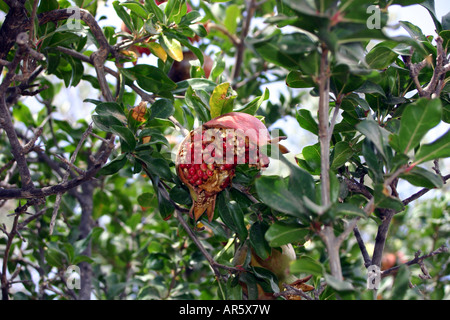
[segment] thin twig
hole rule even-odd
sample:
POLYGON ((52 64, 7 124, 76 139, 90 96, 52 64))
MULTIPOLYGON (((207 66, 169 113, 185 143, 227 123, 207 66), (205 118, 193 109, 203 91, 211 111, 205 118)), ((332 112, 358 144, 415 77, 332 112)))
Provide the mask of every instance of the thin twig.
POLYGON ((415 258, 401 265, 390 268, 385 270, 381 272, 381 277, 385 277, 398 271, 399 268, 403 265, 410 266, 416 264, 422 265, 420 264, 426 259, 442 253, 447 253, 449 248, 444 245, 442 245, 442 246, 428 254, 420 256, 420 251, 419 251, 415 254, 415 258))
MULTIPOLYGON (((59 210, 60 205, 63 193, 61 192, 56 195, 56 198, 52 215, 49 228, 49 234, 52 235, 56 219, 57 214, 59 210)), ((92 130, 92 126, 93 124, 91 123, 83 134, 75 150, 71 156, 69 163, 72 164, 74 163, 78 153, 85 140, 89 135, 92 130)), ((68 169, 63 178, 63 183, 68 181, 69 176, 70 174, 68 169)))

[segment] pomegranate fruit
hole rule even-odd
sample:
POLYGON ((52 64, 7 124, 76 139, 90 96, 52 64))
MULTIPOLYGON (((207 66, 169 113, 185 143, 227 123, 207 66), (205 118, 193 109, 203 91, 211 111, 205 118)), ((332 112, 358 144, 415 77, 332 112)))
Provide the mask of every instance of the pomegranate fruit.
POLYGON ((190 132, 181 143, 177 154, 176 165, 177 174, 182 182, 188 186, 193 202, 189 215, 197 221, 205 211, 210 222, 213 218, 216 198, 217 194, 230 185, 235 173, 236 165, 245 164, 260 169, 269 166, 269 158, 264 154, 260 154, 260 148, 270 142, 270 135, 264 124, 257 118, 248 114, 236 112, 231 112, 218 117, 207 122, 200 127, 190 132))

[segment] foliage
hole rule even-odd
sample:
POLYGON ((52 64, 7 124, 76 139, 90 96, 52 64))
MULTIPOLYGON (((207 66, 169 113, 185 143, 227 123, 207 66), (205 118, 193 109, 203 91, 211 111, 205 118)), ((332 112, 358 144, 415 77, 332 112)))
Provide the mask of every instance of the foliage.
POLYGON ((450 88, 448 84, 450 31, 448 14, 439 22, 434 11, 434 1, 373 1, 375 12, 371 16, 368 1, 308 1, 304 0, 250 1, 150 1, 5 0, 0 7, 6 15, 0 33, 5 45, 0 51, 3 74, 0 89, 0 202, 2 267, 0 271, 3 299, 256 299, 261 289, 277 300, 298 294, 304 299, 373 299, 377 295, 383 299, 449 299, 448 239, 449 209, 447 163, 450 156, 450 130, 430 139, 430 131, 449 124, 450 88), (246 112, 261 118, 268 127, 284 117, 294 117, 300 127, 316 137, 297 154, 272 154, 270 169, 262 173, 245 165, 238 166, 232 186, 218 195, 214 221, 193 221, 186 212, 192 203, 187 186, 182 184, 175 171, 175 148, 184 134, 210 119, 230 111, 246 112), (426 36, 411 22, 400 22, 410 36, 392 37, 384 32, 390 4, 410 5, 419 3, 429 10, 439 37, 426 36), (279 285, 275 271, 253 265, 252 254, 266 260, 273 250, 292 243, 298 258, 290 264, 290 273, 297 280, 312 275, 310 292, 294 293, 292 287, 279 285), (60 117, 67 90, 87 88, 89 94, 82 104, 92 110, 87 118, 74 121, 60 117), (404 254, 396 257, 400 270, 385 268, 379 292, 367 288, 367 267, 374 265, 381 267, 387 252, 404 254), (187 66, 191 77, 175 82, 170 76, 171 67, 186 58, 188 49, 195 55, 187 66), (267 87, 282 80, 288 89, 276 103, 267 87), (105 7, 115 11, 121 22, 116 25, 101 24, 105 7), (425 201, 416 201, 432 189, 443 190, 425 201), (66 272, 70 266, 79 266, 79 279, 66 272), (70 286, 79 280, 81 288, 70 286))

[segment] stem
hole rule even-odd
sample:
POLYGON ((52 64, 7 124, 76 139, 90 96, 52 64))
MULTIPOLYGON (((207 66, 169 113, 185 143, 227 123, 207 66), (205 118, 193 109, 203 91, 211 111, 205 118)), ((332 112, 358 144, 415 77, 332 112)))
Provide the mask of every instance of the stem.
MULTIPOLYGON (((322 50, 320 67, 319 86, 319 105, 318 109, 319 119, 319 137, 321 157, 321 198, 322 206, 327 207, 330 205, 330 184, 329 173, 330 163, 329 158, 330 140, 331 132, 329 132, 329 92, 330 88, 329 79, 329 66, 328 53, 329 51, 325 44, 322 44, 322 50)), ((343 280, 342 271, 339 254, 339 248, 341 243, 341 239, 337 239, 334 234, 333 225, 326 225, 319 233, 327 248, 329 259, 331 273, 336 279, 341 281, 343 280)))
POLYGON ((330 165, 329 161, 330 137, 331 133, 329 133, 329 71, 328 50, 325 45, 322 45, 322 52, 320 68, 319 89, 319 105, 318 109, 319 119, 319 136, 321 156, 321 192, 322 206, 327 207, 330 203, 330 192, 329 169, 330 165))

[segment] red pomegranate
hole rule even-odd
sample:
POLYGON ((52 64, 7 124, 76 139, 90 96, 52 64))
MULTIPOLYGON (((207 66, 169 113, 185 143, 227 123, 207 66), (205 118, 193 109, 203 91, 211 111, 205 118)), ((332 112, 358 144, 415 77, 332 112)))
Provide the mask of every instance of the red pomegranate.
POLYGON ((261 147, 271 143, 269 131, 259 119, 251 115, 238 112, 232 112, 220 116, 207 122, 200 127, 190 132, 181 143, 177 154, 176 165, 177 173, 183 183, 187 185, 190 191, 193 202, 190 212, 191 217, 198 220, 206 210, 209 221, 213 219, 216 198, 217 194, 230 185, 235 173, 236 165, 245 164, 260 169, 269 166, 269 158, 260 152, 261 147))

